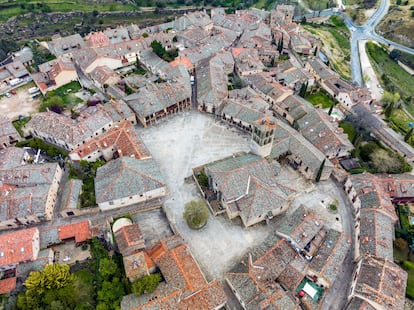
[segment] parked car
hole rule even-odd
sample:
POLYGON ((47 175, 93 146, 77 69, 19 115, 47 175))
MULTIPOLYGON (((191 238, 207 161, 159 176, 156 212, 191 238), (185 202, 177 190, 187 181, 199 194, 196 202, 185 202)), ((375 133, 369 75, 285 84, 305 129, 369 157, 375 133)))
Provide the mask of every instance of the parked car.
POLYGON ((13 95, 16 95, 17 94, 16 90, 12 89, 14 90, 12 90, 9 92, 13 95))
POLYGON ((5 92, 5 96, 8 98, 11 97, 11 94, 7 92, 6 94, 5 92))

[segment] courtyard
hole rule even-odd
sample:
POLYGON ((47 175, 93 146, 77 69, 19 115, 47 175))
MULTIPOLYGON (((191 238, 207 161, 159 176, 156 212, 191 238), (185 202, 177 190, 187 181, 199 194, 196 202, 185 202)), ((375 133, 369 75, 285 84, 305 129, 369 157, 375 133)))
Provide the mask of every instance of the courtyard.
MULTIPOLYGON (((197 261, 209 280, 214 278, 223 279, 225 273, 234 265, 238 263, 245 253, 259 244, 270 234, 277 229, 276 222, 272 220, 269 224, 258 224, 246 230, 238 219, 231 221, 224 215, 215 217, 211 215, 206 226, 200 230, 196 231, 189 229, 182 216, 185 203, 193 199, 202 199, 194 182, 191 178, 192 168, 227 157, 239 152, 248 152, 250 137, 242 132, 219 121, 208 115, 192 111, 173 117, 147 129, 138 131, 159 166, 170 191, 164 205, 165 212, 174 230, 179 232, 191 249, 197 261)), ((340 215, 327 207, 330 203, 337 200, 339 210, 344 203, 336 187, 331 181, 321 182, 316 186, 312 183, 303 179, 297 172, 287 165, 282 165, 282 169, 278 176, 278 182, 298 190, 288 214, 300 205, 316 210, 322 221, 328 226, 342 231, 340 215)))

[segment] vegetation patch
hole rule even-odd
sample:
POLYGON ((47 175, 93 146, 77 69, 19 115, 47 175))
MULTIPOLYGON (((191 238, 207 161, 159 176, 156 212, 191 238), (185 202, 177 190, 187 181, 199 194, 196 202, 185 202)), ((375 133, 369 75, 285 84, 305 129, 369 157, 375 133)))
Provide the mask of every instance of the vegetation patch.
POLYGON ((25 117, 27 118, 22 118, 18 120, 12 122, 13 125, 18 132, 21 137, 25 136, 24 135, 22 129, 31 119, 31 117, 25 117))
POLYGON ((341 77, 349 81, 351 77, 350 60, 350 34, 342 19, 336 16, 332 16, 327 23, 317 24, 319 23, 306 23, 303 27, 310 32, 322 39, 322 49, 323 51, 329 59, 330 65, 339 73, 341 77))
POLYGON ((205 226, 208 220, 209 215, 209 211, 204 201, 202 200, 192 200, 186 204, 185 207, 183 214, 184 219, 185 219, 188 226, 193 229, 200 229, 205 226))
POLYGON ((391 5, 389 10, 378 26, 378 32, 387 38, 395 42, 412 47, 414 47, 414 23, 413 2, 405 0, 391 0, 391 5))
POLYGON ((325 109, 329 108, 333 105, 336 105, 337 102, 328 94, 324 90, 320 90, 317 92, 308 92, 305 97, 305 99, 314 105, 320 105, 325 109))
POLYGON ((133 293, 139 296, 143 294, 148 294, 154 292, 155 290, 158 286, 162 279, 162 277, 160 273, 154 273, 156 274, 151 274, 140 278, 133 282, 131 286, 131 289, 133 293))
POLYGON ((372 42, 367 42, 366 47, 367 53, 374 69, 380 78, 385 90, 391 93, 399 93, 409 112, 413 115, 414 113, 414 99, 412 95, 414 92, 414 77, 409 74, 403 69, 393 60, 391 58, 386 50, 381 46, 372 42))
POLYGON ((410 261, 404 261, 402 265, 403 269, 407 271, 408 275, 406 291, 406 296, 411 299, 414 299, 414 263, 410 261))
POLYGON ((80 197, 80 204, 81 208, 88 207, 92 207, 96 205, 95 189, 94 178, 95 178, 97 169, 105 164, 105 162, 101 160, 96 161, 91 163, 84 160, 82 160, 76 168, 74 165, 69 164, 69 179, 79 179, 83 181, 82 190, 80 197))
POLYGON ((411 171, 412 167, 407 163, 403 157, 395 153, 383 145, 377 140, 372 137, 369 131, 359 125, 359 121, 358 118, 352 115, 348 115, 346 119, 339 124, 349 136, 355 148, 352 152, 353 158, 358 158, 361 168, 349 172, 354 173, 359 173, 366 171, 373 173, 383 173, 396 174, 411 171))
POLYGON ((34 138, 29 140, 20 141, 16 143, 16 147, 28 147, 32 148, 36 150, 41 150, 45 152, 48 156, 53 158, 59 156, 62 158, 66 158, 68 156, 68 152, 57 147, 53 145, 49 144, 38 138, 34 138))

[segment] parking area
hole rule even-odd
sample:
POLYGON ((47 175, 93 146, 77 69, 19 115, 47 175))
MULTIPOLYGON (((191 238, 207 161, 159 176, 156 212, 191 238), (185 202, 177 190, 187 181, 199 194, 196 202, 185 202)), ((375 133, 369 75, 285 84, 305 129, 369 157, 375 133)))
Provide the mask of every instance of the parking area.
POLYGON ((28 91, 28 89, 34 85, 33 83, 30 83, 16 89, 15 88, 16 94, 9 97, 3 95, 0 99, 0 114, 8 117, 13 120, 19 119, 19 115, 28 116, 26 115, 32 114, 38 111, 41 100, 40 97, 35 99, 32 98, 28 91))
MULTIPOLYGON (((232 266, 239 263, 244 254, 261 242, 276 229, 276 222, 272 220, 269 225, 259 224, 247 229, 242 226, 239 220, 230 221, 226 216, 210 217, 206 226, 198 231, 191 230, 186 224, 182 216, 185 203, 193 199, 202 199, 193 181, 186 182, 185 178, 191 176, 191 168, 230 156, 235 153, 243 151, 249 152, 250 137, 236 129, 228 126, 207 115, 196 112, 187 112, 163 121, 157 125, 139 132, 148 148, 159 165, 170 191, 164 206, 168 219, 188 244, 208 279, 223 279, 224 273, 230 270, 232 266)), ((331 201, 337 199, 334 185, 325 182, 315 186, 305 180, 295 171, 291 167, 283 166, 278 178, 279 183, 285 184, 298 190, 297 194, 292 203, 292 210, 302 204, 321 213, 321 216, 329 222, 329 226, 341 228, 340 220, 336 220, 337 216, 328 210, 325 201, 331 201)))

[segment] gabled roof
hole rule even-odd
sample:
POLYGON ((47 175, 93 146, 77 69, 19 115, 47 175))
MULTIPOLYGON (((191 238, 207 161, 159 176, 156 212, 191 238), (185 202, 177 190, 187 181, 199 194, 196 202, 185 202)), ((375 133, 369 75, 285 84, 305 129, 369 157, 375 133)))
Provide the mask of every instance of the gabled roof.
POLYGON ((208 283, 205 278, 187 246, 182 241, 177 235, 172 237, 162 240, 153 248, 148 251, 149 256, 160 269, 165 281, 161 283, 153 293, 139 296, 132 295, 124 296, 120 307, 125 310, 152 309, 215 309, 225 304, 227 298, 219 281, 216 280, 208 283))
POLYGON ((122 157, 109 162, 105 165, 97 170, 95 181, 96 202, 99 203, 117 200, 123 198, 142 194, 165 186, 163 178, 155 161, 151 159, 140 160, 128 157, 122 157))
POLYGON ((407 280, 407 272, 395 263, 387 259, 368 255, 363 258, 362 264, 357 279, 353 296, 358 296, 363 298, 376 308, 376 303, 386 309, 392 310, 403 309, 405 301, 405 291, 407 280))
POLYGON ((83 242, 92 237, 90 232, 89 221, 81 221, 83 222, 79 222, 60 226, 58 229, 58 233, 59 239, 63 241, 63 240, 67 239, 74 238, 77 243, 83 242))
POLYGON ((16 276, 15 276, 13 277, 12 277, 0 280, 0 295, 2 294, 6 294, 12 291, 16 286, 16 276))
POLYGON ((37 259, 38 252, 34 252, 35 248, 33 243, 39 243, 39 230, 36 228, 27 228, 29 229, 17 230, 6 233, 0 234, 0 266, 18 264, 18 263, 37 259))
POLYGON ((120 252, 123 256, 126 251, 131 247, 135 249, 141 249, 145 248, 145 243, 140 229, 139 228, 138 224, 133 224, 129 225, 123 226, 114 233, 117 245, 120 252))
POLYGON ((77 154, 81 159, 86 157, 90 154, 100 150, 111 148, 118 152, 119 157, 125 156, 138 159, 146 159, 152 157, 144 144, 129 121, 126 120, 118 124, 103 134, 89 141, 78 148, 73 150, 70 154, 77 154))

